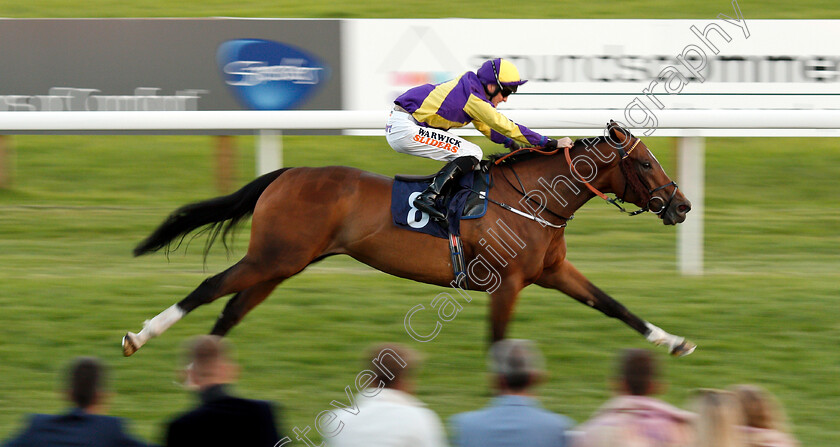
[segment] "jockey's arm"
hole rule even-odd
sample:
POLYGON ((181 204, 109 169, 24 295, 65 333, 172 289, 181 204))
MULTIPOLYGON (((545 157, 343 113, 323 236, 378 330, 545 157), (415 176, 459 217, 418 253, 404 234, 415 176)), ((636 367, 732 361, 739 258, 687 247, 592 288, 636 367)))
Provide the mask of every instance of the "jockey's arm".
POLYGON ((517 141, 498 132, 492 129, 487 125, 475 119, 473 123, 477 130, 478 130, 494 143, 501 144, 512 151, 524 146, 530 146, 530 144, 517 141))
POLYGON ((510 143, 514 142, 520 145, 537 146, 544 146, 548 140, 548 138, 530 130, 526 127, 515 123, 500 113, 491 105, 491 104, 471 95, 463 109, 473 118, 473 123, 476 128, 495 143, 502 144, 506 147, 511 147, 510 143))

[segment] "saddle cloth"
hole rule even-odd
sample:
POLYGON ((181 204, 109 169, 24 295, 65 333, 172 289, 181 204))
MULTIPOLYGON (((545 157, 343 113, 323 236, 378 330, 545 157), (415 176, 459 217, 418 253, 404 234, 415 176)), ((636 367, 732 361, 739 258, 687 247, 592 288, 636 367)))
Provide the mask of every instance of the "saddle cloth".
POLYGON ((413 206, 413 201, 431 182, 433 175, 420 177, 396 175, 392 190, 391 211, 394 224, 401 228, 427 234, 441 238, 448 238, 449 234, 460 236, 460 219, 475 219, 484 216, 487 210, 487 195, 489 188, 489 176, 485 169, 462 175, 457 185, 441 196, 437 200, 438 209, 442 210, 447 216, 447 221, 436 221, 413 206))

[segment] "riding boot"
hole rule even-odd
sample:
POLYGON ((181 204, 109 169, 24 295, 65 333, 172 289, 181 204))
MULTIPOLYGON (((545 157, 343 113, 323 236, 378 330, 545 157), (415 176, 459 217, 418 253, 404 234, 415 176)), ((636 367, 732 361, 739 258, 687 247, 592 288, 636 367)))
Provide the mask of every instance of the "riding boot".
POLYGON ((460 157, 447 163, 435 176, 430 184, 425 191, 420 194, 413 202, 414 206, 421 211, 428 214, 432 219, 441 220, 445 220, 445 214, 435 208, 435 203, 438 196, 442 193, 449 182, 460 177, 464 173, 474 168, 478 161, 475 157, 467 156, 460 157))

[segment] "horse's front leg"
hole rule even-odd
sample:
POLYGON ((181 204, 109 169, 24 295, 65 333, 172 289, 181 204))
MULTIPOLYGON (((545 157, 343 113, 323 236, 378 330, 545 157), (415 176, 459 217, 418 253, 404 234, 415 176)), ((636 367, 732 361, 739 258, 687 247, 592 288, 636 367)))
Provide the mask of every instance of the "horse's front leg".
POLYGON ((504 339, 513 311, 519 293, 524 286, 519 278, 512 276, 508 276, 495 290, 490 293, 490 329, 491 343, 504 339))
POLYGON ((583 303, 600 311, 610 317, 619 319, 646 337, 647 340, 657 345, 665 345, 671 354, 677 356, 682 356, 690 354, 695 350, 696 345, 680 337, 668 333, 656 326, 636 316, 620 303, 595 286, 584 276, 566 259, 557 264, 544 270, 542 275, 535 283, 541 286, 558 290, 583 303))

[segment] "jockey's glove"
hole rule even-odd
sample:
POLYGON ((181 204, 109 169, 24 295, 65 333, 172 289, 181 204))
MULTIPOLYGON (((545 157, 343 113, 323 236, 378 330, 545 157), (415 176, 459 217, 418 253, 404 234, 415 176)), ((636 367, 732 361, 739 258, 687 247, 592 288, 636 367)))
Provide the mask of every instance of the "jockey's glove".
POLYGON ((572 147, 573 143, 571 139, 567 137, 558 140, 549 138, 544 147, 545 149, 550 150, 554 150, 559 148, 572 147))

